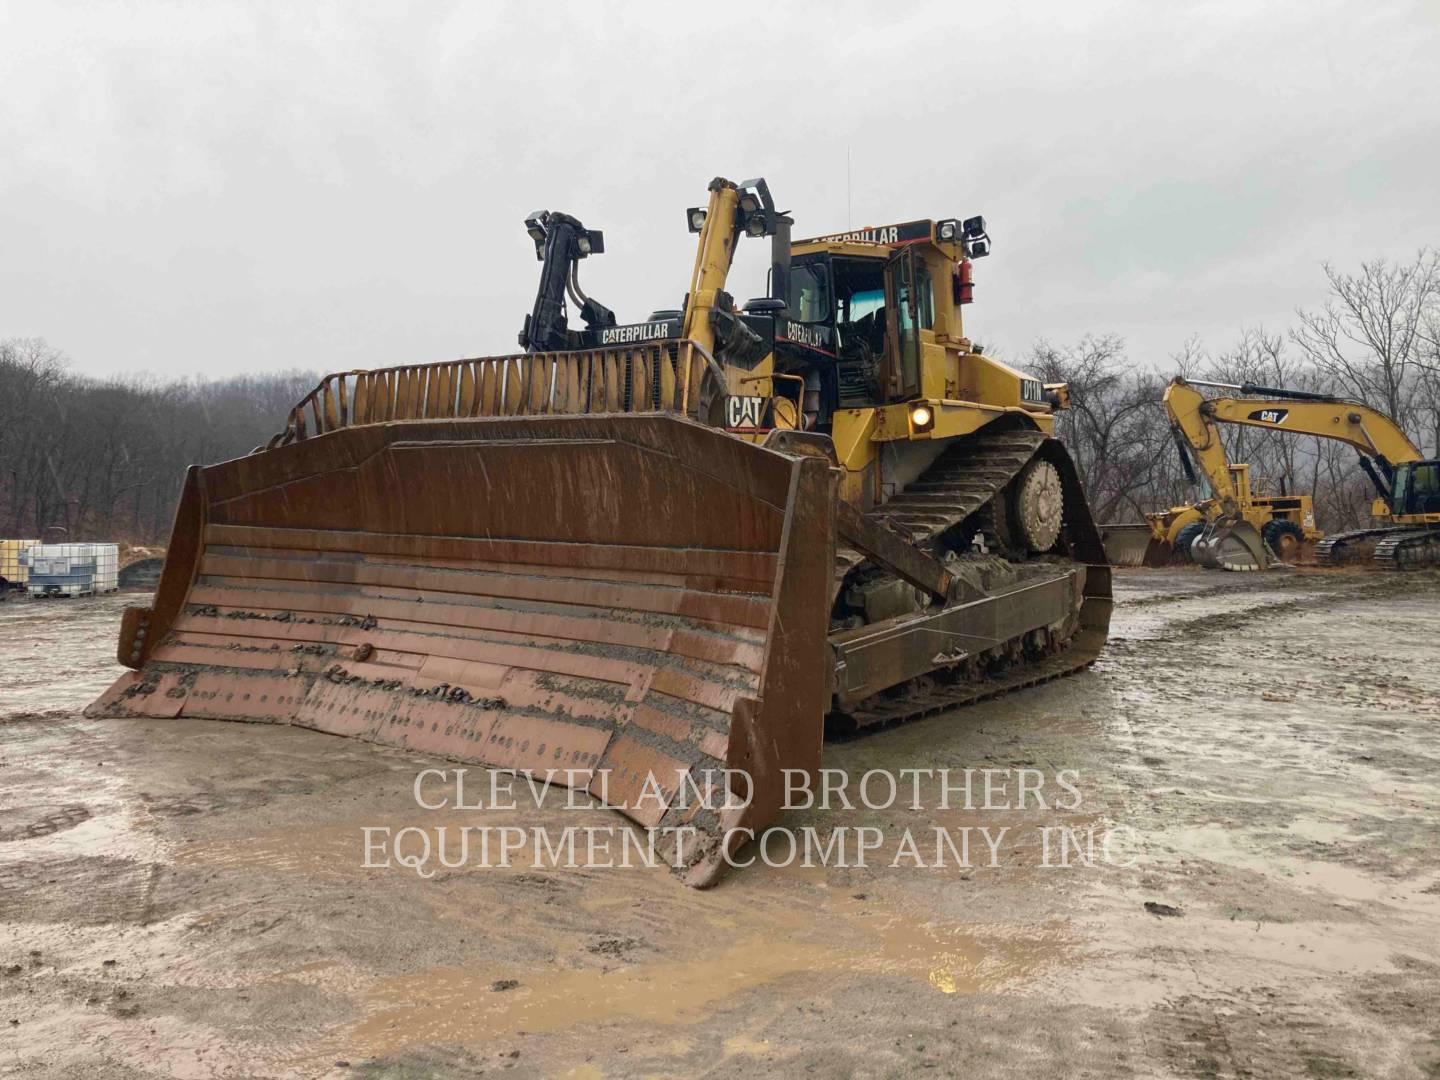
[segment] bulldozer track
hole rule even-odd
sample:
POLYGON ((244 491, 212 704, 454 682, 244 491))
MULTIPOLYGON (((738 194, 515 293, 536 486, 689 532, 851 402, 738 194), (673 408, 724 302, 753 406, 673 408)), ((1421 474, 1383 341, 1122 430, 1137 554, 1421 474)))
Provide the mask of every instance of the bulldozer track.
POLYGON ((1064 649, 1041 660, 1000 674, 981 677, 974 682, 947 687, 914 691, 896 698, 885 698, 872 705, 850 710, 847 715, 859 729, 917 719, 1057 679, 1084 669, 1094 662, 1105 640, 1104 632, 1080 631, 1064 649))
MULTIPOLYGON (((944 451, 929 468, 900 494, 864 515, 873 523, 883 525, 915 545, 925 545, 984 506, 1031 459, 1046 437, 1038 431, 1013 431, 996 434, 978 434, 944 451)), ((865 559, 862 554, 842 545, 836 551, 836 590, 843 588, 843 579, 865 559)))
POLYGON ((985 505, 1029 462, 1046 438, 1039 431, 1013 431, 992 435, 978 434, 945 451, 923 474, 904 491, 867 515, 872 521, 883 524, 917 544, 929 542, 985 505))
MULTIPOLYGON (((979 433, 952 446, 899 495, 866 515, 871 521, 885 525, 918 545, 927 545, 983 508, 1051 441, 1060 455, 1062 446, 1037 430, 1011 430, 993 434, 979 433)), ((1109 596, 1108 578, 1103 590, 1107 616, 1099 627, 1082 624, 1068 641, 1044 657, 1023 661, 1000 672, 979 674, 968 681, 939 686, 924 677, 831 714, 833 726, 867 728, 912 720, 1058 678, 1089 666, 1096 659, 1106 639, 1109 596)), ((1065 486, 1065 515, 1079 563, 1105 563, 1103 544, 1074 475, 1065 486)), ((857 553, 843 549, 837 553, 837 589, 843 588, 843 578, 864 559, 857 553)), ((1026 634, 1003 642, 998 651, 1017 656, 1027 655, 1022 647, 1026 634)), ((1101 599, 1088 593, 1081 607, 1101 599)))

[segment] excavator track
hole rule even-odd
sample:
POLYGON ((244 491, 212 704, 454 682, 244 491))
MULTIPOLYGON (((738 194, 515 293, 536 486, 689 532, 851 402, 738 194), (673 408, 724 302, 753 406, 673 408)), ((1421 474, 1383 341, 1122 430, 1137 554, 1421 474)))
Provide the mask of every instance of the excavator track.
POLYGON ((1393 529, 1381 538, 1376 545, 1373 558, 1376 564, 1383 568, 1393 570, 1409 570, 1429 568, 1440 566, 1440 528, 1428 527, 1415 529, 1393 529))
MULTIPOLYGON (((936 546, 943 534, 978 515, 982 529, 991 530, 996 497, 1040 453, 1060 470, 1064 498, 1064 535, 1071 559, 1044 558, 1057 568, 1068 561, 1085 566, 1085 583, 1072 633, 1060 641, 1049 635, 1040 644, 1034 631, 1023 633, 956 663, 832 712, 827 719, 830 731, 841 733, 916 719, 1067 675, 1087 667, 1096 659, 1106 639, 1110 612, 1110 571, 1099 531, 1092 519, 1072 461, 1061 443, 1031 429, 1011 429, 993 433, 982 432, 961 441, 940 455, 933 464, 900 494, 865 516, 923 547, 936 546)), ((842 551, 837 563, 837 593, 863 560, 853 552, 842 551)), ((1012 591, 1013 603, 1024 604, 1023 587, 1012 591)))
POLYGON ((1375 550, 1368 545, 1376 545, 1397 530, 1395 525, 1357 529, 1331 535, 1317 542, 1314 549, 1314 558, 1319 565, 1340 566, 1364 564, 1367 554, 1373 555, 1375 550))

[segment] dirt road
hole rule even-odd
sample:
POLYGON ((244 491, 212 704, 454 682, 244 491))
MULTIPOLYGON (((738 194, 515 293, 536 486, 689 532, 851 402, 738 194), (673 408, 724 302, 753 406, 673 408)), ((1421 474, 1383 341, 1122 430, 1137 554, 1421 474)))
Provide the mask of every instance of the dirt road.
POLYGON ((415 802, 417 772, 448 764, 295 729, 200 721, 87 721, 78 713, 117 671, 110 658, 121 599, 0 604, 0 1076, 71 1077, 705 1075, 1195 1076, 1440 1076, 1440 713, 1440 579, 1373 574, 1138 571, 1120 572, 1114 638, 1102 661, 1085 674, 942 717, 827 747, 826 764, 859 776, 871 768, 1067 774, 1080 797, 1021 807, 964 809, 928 774, 895 806, 790 812, 783 824, 824 837, 843 827, 874 827, 886 841, 862 866, 754 865, 705 893, 685 889, 665 869, 486 867, 471 860, 366 869, 365 828, 410 826, 619 824, 604 811, 569 810, 558 788, 537 807, 427 810, 415 802), (976 838, 969 862, 901 859, 901 837, 967 828, 1008 829, 992 851, 976 838), (1114 841, 1087 866, 1063 843, 1065 836, 1114 841))

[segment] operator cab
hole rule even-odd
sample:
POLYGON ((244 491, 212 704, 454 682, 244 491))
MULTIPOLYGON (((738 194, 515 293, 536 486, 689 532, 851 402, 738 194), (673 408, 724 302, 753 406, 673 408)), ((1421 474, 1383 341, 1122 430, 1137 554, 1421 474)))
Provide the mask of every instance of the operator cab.
POLYGON ((1392 513, 1397 517, 1402 516, 1440 513, 1440 460, 1409 462, 1395 468, 1392 513))
POLYGON ((939 247, 955 268, 954 302, 969 302, 968 259, 987 254, 990 246, 982 218, 964 222, 922 220, 798 242, 792 248, 786 313, 775 320, 775 371, 804 379, 804 424, 807 429, 829 431, 835 411, 911 400, 921 394, 920 330, 935 330, 937 298, 930 262, 923 257, 925 247, 939 247))

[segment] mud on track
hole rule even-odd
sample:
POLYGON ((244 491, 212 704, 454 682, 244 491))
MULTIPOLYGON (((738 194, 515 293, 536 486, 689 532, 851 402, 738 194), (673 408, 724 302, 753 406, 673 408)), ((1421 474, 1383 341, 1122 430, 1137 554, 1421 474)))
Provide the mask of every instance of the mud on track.
MULTIPOLYGON (((747 1074, 1041 1076, 1432 1076, 1440 1073, 1440 664, 1440 579, 1316 572, 1256 575, 1140 570, 1119 572, 1113 644, 1090 673, 827 749, 832 768, 1077 769, 1083 802, 1071 811, 943 811, 929 786, 921 809, 794 811, 785 825, 909 827, 1013 826, 992 868, 983 849, 972 867, 752 868, 701 894, 659 869, 534 870, 526 867, 443 870, 433 878, 362 867, 362 826, 474 824, 473 815, 417 808, 411 792, 418 769, 445 763, 299 730, 203 721, 84 721, 78 712, 116 673, 110 655, 122 599, 0 604, 0 1075, 129 1077, 747 1074), (1043 867, 1036 826, 1130 826, 1134 866, 1043 867), (1178 917, 1147 913, 1146 901, 1179 909, 1178 917)), ((573 824, 557 789, 542 808, 485 812, 485 824, 573 824)))

